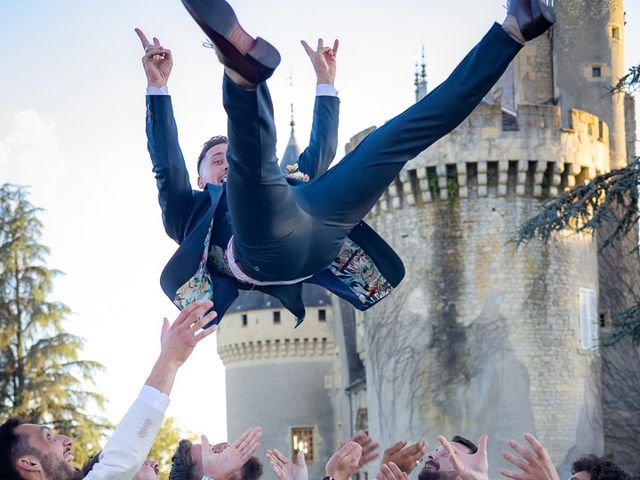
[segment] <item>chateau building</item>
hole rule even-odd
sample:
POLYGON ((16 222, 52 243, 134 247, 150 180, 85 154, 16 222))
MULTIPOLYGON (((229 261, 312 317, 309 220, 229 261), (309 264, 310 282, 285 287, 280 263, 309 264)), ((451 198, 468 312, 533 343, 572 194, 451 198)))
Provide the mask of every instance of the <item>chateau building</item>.
MULTIPOLYGON (((533 215, 545 200, 626 163, 636 154, 632 96, 604 94, 624 73, 624 13, 622 0, 554 0, 558 21, 553 30, 526 46, 488 97, 456 130, 410 161, 366 219, 402 256, 407 270, 406 278, 393 294, 371 310, 361 313, 317 287, 305 287, 306 321, 293 331, 294 319, 276 300, 257 292, 244 292, 226 316, 218 336, 218 350, 226 368, 228 425, 230 439, 253 424, 261 424, 266 432, 263 444, 293 455, 299 447, 308 452, 311 478, 323 478, 323 466, 340 439, 364 428, 385 447, 401 439, 416 440, 423 437, 433 446, 437 434, 462 435, 473 440, 488 433, 491 476, 506 466, 500 455, 510 437, 519 439, 528 431, 542 439, 564 478, 574 458, 583 453, 607 454, 630 470, 638 472, 638 461, 612 440, 608 419, 615 412, 634 415, 612 400, 626 395, 603 388, 603 356, 597 339, 613 313, 631 301, 623 286, 640 284, 638 255, 599 250, 600 238, 561 232, 549 245, 534 241, 518 248, 510 241, 517 227, 533 215)), ((416 101, 428 93, 425 66, 416 71, 416 101)), ((282 165, 293 163, 298 153, 292 122, 292 134, 282 165)), ((351 150, 373 127, 354 136, 345 149, 351 150)), ((377 465, 364 475, 375 476, 377 465)))

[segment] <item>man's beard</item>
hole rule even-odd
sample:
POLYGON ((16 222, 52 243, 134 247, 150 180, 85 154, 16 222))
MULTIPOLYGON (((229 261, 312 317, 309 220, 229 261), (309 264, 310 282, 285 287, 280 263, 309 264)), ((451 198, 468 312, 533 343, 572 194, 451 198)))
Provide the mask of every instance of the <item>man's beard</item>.
POLYGON ((420 472, 418 476, 418 480, 455 480, 458 474, 454 471, 440 471, 439 466, 435 462, 429 461, 426 463, 432 465, 437 468, 423 468, 420 472))
POLYGON ((82 474, 69 463, 63 460, 54 460, 51 456, 44 454, 40 454, 40 460, 44 473, 52 480, 78 480, 82 478, 82 474))

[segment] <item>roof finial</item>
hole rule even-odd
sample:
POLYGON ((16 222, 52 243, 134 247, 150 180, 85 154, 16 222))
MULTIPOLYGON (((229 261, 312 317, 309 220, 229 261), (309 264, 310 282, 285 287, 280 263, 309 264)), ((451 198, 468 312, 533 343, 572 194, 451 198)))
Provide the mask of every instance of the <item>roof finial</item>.
POLYGON ((420 66, 416 61, 415 70, 415 79, 414 83, 416 88, 415 90, 416 100, 417 101, 421 100, 427 93, 427 76, 426 67, 425 52, 425 48, 424 43, 422 47, 421 58, 421 62, 420 66))
MULTIPOLYGON (((292 136, 293 134, 295 125, 294 114, 294 105, 293 100, 290 105, 291 115, 290 125, 292 136)), ((289 84, 291 91, 292 97, 293 99, 293 74, 294 73, 290 72, 289 79, 289 84)))

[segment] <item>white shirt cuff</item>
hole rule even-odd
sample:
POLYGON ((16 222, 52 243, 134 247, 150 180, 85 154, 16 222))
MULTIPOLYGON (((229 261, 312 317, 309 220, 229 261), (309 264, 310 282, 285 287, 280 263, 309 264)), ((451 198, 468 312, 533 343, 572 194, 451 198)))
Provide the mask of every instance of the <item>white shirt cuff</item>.
POLYGON ((169 93, 167 85, 162 85, 164 86, 158 87, 148 86, 147 89, 147 95, 169 95, 169 93))
POLYGON ((338 92, 332 85, 326 84, 318 84, 316 87, 316 96, 329 96, 338 97, 338 92))
POLYGON ((170 400, 168 396, 160 391, 154 387, 148 385, 144 385, 139 395, 139 399, 161 412, 165 412, 169 404, 170 400))

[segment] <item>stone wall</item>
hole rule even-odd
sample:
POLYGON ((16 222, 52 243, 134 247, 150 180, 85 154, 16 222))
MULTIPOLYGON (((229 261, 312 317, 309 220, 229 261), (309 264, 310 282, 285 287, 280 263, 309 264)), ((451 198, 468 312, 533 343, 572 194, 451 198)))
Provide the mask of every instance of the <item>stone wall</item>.
MULTIPOLYGON (((603 452, 597 379, 598 355, 581 348, 579 288, 597 291, 596 249, 590 238, 571 236, 545 246, 535 243, 516 249, 508 241, 516 226, 531 216, 539 202, 517 197, 489 198, 435 202, 422 208, 402 209, 372 219, 372 224, 402 255, 409 274, 392 297, 364 314, 367 346, 367 381, 370 430, 386 444, 401 438, 418 438, 424 434, 432 445, 437 434, 460 434, 477 439, 482 432, 491 435, 491 458, 497 459, 508 438, 520 438, 527 430, 543 438, 555 461, 566 469, 566 462, 578 451, 603 452)), ((502 465, 492 462, 493 474, 502 465)))
MULTIPOLYGON (((581 322, 581 288, 596 298, 598 287, 597 248, 591 237, 561 234, 547 246, 534 241, 517 249, 509 241, 517 226, 532 216, 545 198, 587 181, 610 167, 607 128, 596 116, 572 109, 569 128, 563 128, 558 107, 519 105, 516 125, 505 121, 501 106, 482 104, 458 129, 410 162, 367 219, 402 255, 408 276, 392 296, 364 314, 370 431, 385 445, 403 438, 417 439, 424 435, 432 445, 437 434, 461 434, 475 440, 483 433, 489 433, 493 476, 505 465, 498 460, 509 438, 521 438, 525 432, 533 432, 544 441, 564 475, 575 456, 586 451, 602 454, 603 444, 598 352, 583 347, 581 322)), ((597 329, 597 310, 590 306, 591 327, 597 329)))

